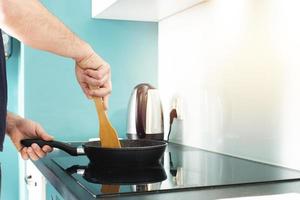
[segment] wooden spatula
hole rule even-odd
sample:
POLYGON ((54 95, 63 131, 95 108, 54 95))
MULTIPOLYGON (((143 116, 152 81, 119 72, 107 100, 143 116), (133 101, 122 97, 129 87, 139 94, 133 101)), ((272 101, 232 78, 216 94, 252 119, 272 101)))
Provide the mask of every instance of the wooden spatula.
POLYGON ((96 107, 98 115, 99 125, 100 126, 99 131, 99 135, 102 147, 113 148, 121 148, 121 145, 119 141, 117 132, 116 131, 112 126, 104 109, 103 100, 100 98, 94 98, 94 100, 96 107))

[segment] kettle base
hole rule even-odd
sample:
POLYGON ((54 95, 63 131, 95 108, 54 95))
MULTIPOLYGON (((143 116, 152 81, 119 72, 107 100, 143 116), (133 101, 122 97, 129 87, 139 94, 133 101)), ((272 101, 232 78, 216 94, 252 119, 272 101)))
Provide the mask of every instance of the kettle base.
POLYGON ((152 134, 146 134, 145 137, 141 138, 136 134, 133 134, 127 133, 127 138, 130 139, 136 140, 139 139, 143 139, 158 140, 164 140, 164 133, 152 134))

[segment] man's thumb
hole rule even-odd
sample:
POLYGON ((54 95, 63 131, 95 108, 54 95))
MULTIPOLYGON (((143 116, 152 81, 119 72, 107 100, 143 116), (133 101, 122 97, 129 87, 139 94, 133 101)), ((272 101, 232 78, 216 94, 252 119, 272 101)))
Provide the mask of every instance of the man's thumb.
POLYGON ((37 125, 36 133, 38 137, 39 137, 44 140, 49 141, 53 140, 54 139, 53 136, 50 135, 46 133, 46 131, 39 125, 37 125))

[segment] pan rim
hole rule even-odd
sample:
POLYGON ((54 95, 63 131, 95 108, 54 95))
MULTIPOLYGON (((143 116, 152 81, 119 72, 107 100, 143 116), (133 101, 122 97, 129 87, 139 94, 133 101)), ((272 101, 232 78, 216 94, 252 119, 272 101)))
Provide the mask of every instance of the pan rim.
MULTIPOLYGON (((134 147, 129 147, 115 148, 101 147, 89 146, 89 144, 94 143, 99 141, 93 141, 87 142, 82 145, 85 148, 92 148, 104 150, 111 151, 125 151, 123 150, 130 151, 138 151, 147 149, 151 150, 152 149, 162 148, 167 146, 168 144, 168 142, 166 141, 162 141, 146 139, 139 139, 139 141, 157 142, 159 144, 155 145, 148 146, 134 147)), ((120 139, 121 142, 121 140, 126 141, 131 141, 131 139, 120 139)))

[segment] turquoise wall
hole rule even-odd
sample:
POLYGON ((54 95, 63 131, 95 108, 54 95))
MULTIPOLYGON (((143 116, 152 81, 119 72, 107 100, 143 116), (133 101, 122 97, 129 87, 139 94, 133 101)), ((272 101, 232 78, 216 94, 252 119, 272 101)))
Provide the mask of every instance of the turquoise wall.
MULTIPOLYGON (((18 185, 18 155, 16 150, 10 139, 7 136, 4 145, 4 151, 0 154, 0 158, 2 174, 1 199, 6 200, 19 200, 18 185)), ((7 64, 8 89, 8 107, 9 111, 17 113, 18 111, 18 66, 20 51, 20 45, 18 41, 14 40, 13 43, 13 49, 12 56, 8 59, 7 64)))
MULTIPOLYGON (((75 2, 68 0, 43 0, 42 3, 78 35, 92 45, 94 49, 106 59, 111 65, 112 71, 113 91, 110 102, 109 116, 114 126, 118 131, 121 137, 125 137, 126 131, 126 110, 130 94, 134 86, 142 82, 147 82, 157 85, 157 34, 158 28, 156 23, 149 23, 91 19, 91 2, 86 0, 79 0, 75 2)), ((9 102, 9 111, 18 112, 18 63, 24 63, 25 83, 24 87, 25 97, 25 116, 41 123, 47 131, 59 140, 85 140, 89 138, 98 136, 98 128, 96 111, 92 102, 84 97, 76 81, 74 71, 74 61, 48 53, 36 50, 21 44, 25 54, 20 58, 20 44, 14 40, 13 56, 8 60, 9 102)), ((6 139, 4 146, 4 152, 0 154, 2 170, 2 199, 19 200, 18 183, 18 160, 17 153, 10 140, 6 139)))
MULTIPOLYGON (((57 16, 74 32, 93 46, 93 48, 107 60, 111 64, 112 72, 113 91, 110 102, 109 116, 114 126, 118 131, 121 137, 125 137, 126 131, 126 115, 128 102, 130 94, 134 86, 142 82, 147 82, 157 85, 157 56, 158 52, 157 47, 158 28, 157 23, 149 23, 122 21, 105 20, 91 19, 91 2, 86 0, 78 0, 75 2, 68 0, 43 0, 42 3, 52 12, 57 16)), ((50 134, 54 135, 57 140, 86 140, 92 137, 98 137, 98 128, 96 111, 93 102, 85 98, 78 85, 74 75, 74 63, 72 60, 37 50, 24 46, 25 86, 25 116, 41 123, 50 134)))

